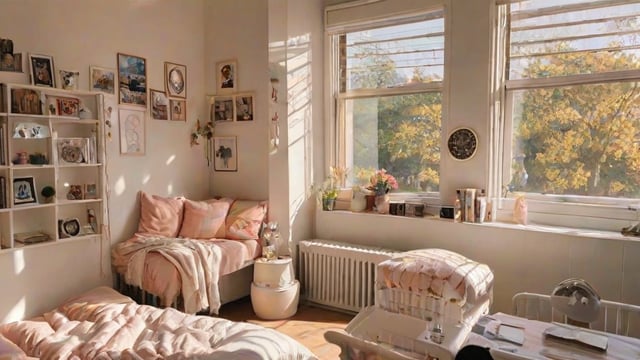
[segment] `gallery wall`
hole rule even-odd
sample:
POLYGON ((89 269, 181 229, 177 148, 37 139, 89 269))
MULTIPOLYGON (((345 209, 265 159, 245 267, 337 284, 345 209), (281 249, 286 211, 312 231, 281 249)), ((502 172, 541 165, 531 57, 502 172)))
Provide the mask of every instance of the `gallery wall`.
MULTIPOLYGON (((61 243, 35 245, 21 249, 0 252, 0 322, 30 316, 49 309, 67 297, 101 284, 111 285, 110 246, 132 235, 137 227, 139 207, 137 196, 139 190, 165 196, 182 195, 195 199, 209 197, 209 172, 202 146, 190 147, 190 136, 197 119, 206 120, 209 115, 205 95, 206 78, 210 73, 205 60, 205 23, 212 20, 205 17, 203 0, 176 1, 164 0, 115 0, 111 1, 91 0, 3 0, 0 4, 0 37, 13 40, 15 52, 21 52, 26 59, 28 53, 45 54, 53 57, 55 69, 78 70, 81 90, 89 90, 89 65, 116 68, 116 57, 119 52, 141 57, 146 60, 148 89, 164 89, 164 61, 185 65, 187 70, 187 122, 146 120, 146 148, 143 156, 125 156, 120 154, 117 121, 111 130, 114 137, 107 142, 110 221, 110 238, 103 241, 68 241, 61 243)), ((28 72, 20 73, 0 72, 0 82, 29 83, 28 72)))

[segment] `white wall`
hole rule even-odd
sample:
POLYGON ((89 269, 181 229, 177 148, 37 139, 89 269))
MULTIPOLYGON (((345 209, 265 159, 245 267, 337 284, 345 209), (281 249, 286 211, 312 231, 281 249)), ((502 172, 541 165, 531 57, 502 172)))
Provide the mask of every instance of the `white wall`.
MULTIPOLYGON (((526 228, 507 229, 489 225, 455 224, 448 220, 406 218, 387 215, 362 214, 317 211, 315 237, 404 250, 433 247, 449 249, 489 265, 494 271, 496 278, 493 311, 510 312, 510 299, 518 291, 549 293, 558 282, 569 277, 585 278, 598 290, 603 298, 632 303, 640 305, 640 265, 637 261, 640 250, 640 242, 636 239, 623 238, 618 234, 585 236, 537 231, 526 228)), ((451 123, 443 129, 443 136, 458 126, 469 126, 478 132, 479 142, 478 153, 469 161, 455 162, 444 152, 442 158, 442 169, 453 175, 440 180, 444 203, 453 203, 454 188, 465 187, 487 188, 488 170, 489 93, 492 8, 493 0, 474 1, 449 0, 451 18, 448 22, 450 39, 450 62, 448 91, 449 101, 445 110, 451 123)), ((344 2, 331 0, 331 3, 344 2)))
MULTIPOLYGON (((142 189, 150 193, 162 195, 184 195, 195 200, 208 197, 209 176, 202 147, 190 147, 190 134, 197 118, 207 119, 207 108, 205 104, 205 55, 204 51, 205 21, 203 0, 176 1, 166 0, 62 0, 52 1, 30 0, 0 0, 0 37, 13 39, 15 52, 23 52, 23 60, 29 52, 53 56, 55 69, 77 69, 80 73, 80 90, 89 90, 88 70, 90 65, 116 68, 117 53, 121 52, 146 58, 148 87, 154 89, 164 89, 164 60, 187 65, 187 122, 166 122, 147 119, 146 156, 123 156, 119 155, 118 124, 112 129, 115 138, 106 145, 109 158, 108 171, 110 190, 111 244, 122 240, 135 232, 138 219, 137 192, 142 189)), ((18 250, 0 252, 0 323, 38 313, 49 309, 67 297, 101 284, 111 284, 109 242, 71 241, 62 243, 33 246, 18 250)), ((27 74, 0 73, 0 82, 28 83, 27 74)))

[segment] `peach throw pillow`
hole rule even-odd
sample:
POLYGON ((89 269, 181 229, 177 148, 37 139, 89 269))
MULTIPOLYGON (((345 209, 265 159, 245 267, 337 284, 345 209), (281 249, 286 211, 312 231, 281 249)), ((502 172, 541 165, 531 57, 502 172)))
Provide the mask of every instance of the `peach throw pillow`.
POLYGON ((198 239, 225 238, 225 218, 231 204, 227 201, 221 200, 193 201, 186 199, 184 205, 184 217, 180 233, 180 237, 198 239))
POLYGON ((234 240, 247 240, 252 239, 257 240, 260 236, 260 230, 267 213, 267 201, 236 200, 231 206, 226 221, 226 238, 234 240))
POLYGON ((138 232, 139 233, 169 237, 177 237, 179 232, 183 217, 184 199, 180 197, 174 198, 168 198, 155 195, 150 195, 140 191, 141 211, 138 232))

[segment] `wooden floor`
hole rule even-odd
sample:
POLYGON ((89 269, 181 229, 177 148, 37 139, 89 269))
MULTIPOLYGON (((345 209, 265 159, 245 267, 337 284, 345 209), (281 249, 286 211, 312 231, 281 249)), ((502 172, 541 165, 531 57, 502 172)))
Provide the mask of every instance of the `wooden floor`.
POLYGON ((338 359, 340 351, 338 346, 327 342, 324 338, 324 333, 329 330, 344 329, 354 316, 347 314, 333 311, 305 304, 300 304, 297 312, 293 317, 283 320, 268 321, 259 319, 254 312, 251 305, 250 298, 246 297, 237 301, 223 305, 220 310, 220 317, 236 321, 244 321, 256 324, 273 329, 290 336, 304 345, 321 359, 338 359))

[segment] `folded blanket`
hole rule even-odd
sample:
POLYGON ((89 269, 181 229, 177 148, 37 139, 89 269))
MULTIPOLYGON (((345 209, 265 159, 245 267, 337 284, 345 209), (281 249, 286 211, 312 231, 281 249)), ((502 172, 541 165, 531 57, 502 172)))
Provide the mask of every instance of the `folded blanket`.
MULTIPOLYGON (((143 279, 146 254, 153 252, 160 254, 176 267, 181 276, 181 292, 184 303, 184 311, 193 314, 209 307, 210 313, 217 314, 220 306, 220 299, 218 285, 221 256, 220 248, 213 246, 206 241, 174 238, 137 236, 127 241, 122 242, 115 245, 112 252, 112 260, 115 267, 126 267, 125 279, 128 284, 143 288, 142 278, 143 279)), ((162 299, 164 304, 170 304, 173 299, 162 299)))
POLYGON ((388 288, 400 288, 408 291, 425 292, 434 296, 462 303, 468 301, 472 302, 489 292, 492 288, 494 277, 492 272, 488 266, 469 259, 457 253, 442 249, 421 249, 402 253, 391 259, 381 262, 378 266, 378 275, 377 280, 379 284, 388 288))
MULTIPOLYGON (((117 292, 103 286, 97 294, 94 290, 93 295, 76 298, 37 318, 0 325, 0 334, 20 347, 26 355, 46 359, 232 359, 293 359, 317 359, 308 349, 291 338, 274 330, 247 323, 238 323, 223 319, 206 316, 189 315, 172 308, 161 309, 145 305, 138 305, 128 297, 107 295, 108 301, 100 302, 100 294, 117 292)), ((24 356, 15 348, 12 353, 24 356)))

